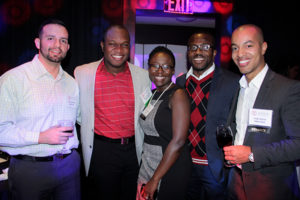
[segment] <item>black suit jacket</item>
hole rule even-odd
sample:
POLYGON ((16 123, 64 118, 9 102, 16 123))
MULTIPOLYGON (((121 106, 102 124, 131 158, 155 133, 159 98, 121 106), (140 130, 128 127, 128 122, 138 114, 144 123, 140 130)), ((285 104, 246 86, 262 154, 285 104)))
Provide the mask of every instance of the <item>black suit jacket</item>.
MULTIPOLYGON (((208 102, 206 121, 205 133, 206 153, 207 153, 208 163, 212 173, 217 181, 221 181, 221 179, 224 179, 224 157, 222 149, 219 148, 216 141, 216 130, 217 126, 222 124, 224 125, 226 124, 233 98, 239 86, 239 76, 225 69, 216 66, 215 69, 210 88, 208 102)), ((184 88, 185 88, 186 78, 186 73, 176 79, 176 84, 184 88)))
MULTIPOLYGON (((269 69, 263 81, 254 104, 254 108, 262 109, 273 110, 272 121, 272 126, 268 133, 262 132, 255 132, 248 125, 244 141, 244 145, 251 146, 255 162, 253 163, 249 162, 242 164, 242 173, 244 188, 247 199, 273 199, 299 199, 299 188, 297 180, 294 161, 300 159, 300 82, 288 79, 276 73, 269 69), (298 191, 298 198, 296 194, 298 191)), ((233 120, 231 125, 235 135, 235 129, 236 125, 235 120, 233 120)), ((235 116, 229 116, 233 119, 235 119, 235 116)), ((233 182, 231 186, 238 183, 233 182)), ((236 108, 237 102, 234 102, 236 108)))

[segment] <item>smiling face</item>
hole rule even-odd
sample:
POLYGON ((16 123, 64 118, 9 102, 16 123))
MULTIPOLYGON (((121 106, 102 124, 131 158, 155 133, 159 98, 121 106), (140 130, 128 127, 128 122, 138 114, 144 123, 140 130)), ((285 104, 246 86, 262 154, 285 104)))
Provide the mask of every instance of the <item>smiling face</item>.
POLYGON ((241 73, 245 75, 248 82, 249 82, 264 68, 265 64, 264 55, 266 51, 267 47, 267 43, 263 41, 263 37, 261 31, 258 27, 251 25, 245 25, 238 28, 233 32, 232 37, 232 58, 235 63, 238 67, 241 73))
POLYGON ((68 36, 68 32, 65 27, 62 26, 57 24, 49 24, 45 26, 44 26, 41 34, 38 39, 37 37, 35 40, 35 44, 37 48, 38 50, 39 48, 39 58, 48 63, 57 63, 59 64, 66 56, 67 52, 69 49, 68 36))
POLYGON ((172 61, 171 56, 164 52, 156 52, 150 59, 148 63, 149 63, 149 70, 148 68, 150 80, 154 83, 157 88, 158 91, 163 91, 171 82, 172 77, 175 71, 174 68, 174 64, 172 61), (157 67, 154 67, 159 65, 161 67, 156 68, 157 67), (166 65, 163 68, 162 66, 166 65))
POLYGON ((108 71, 111 72, 119 72, 124 70, 125 64, 129 56, 130 50, 130 40, 129 36, 128 31, 122 28, 115 26, 117 27, 113 27, 108 30, 105 37, 104 42, 101 42, 102 52, 103 50, 104 55, 104 59, 105 65, 108 71))
POLYGON ((187 54, 189 62, 192 65, 193 71, 196 76, 200 76, 204 71, 211 67, 214 61, 215 56, 217 52, 212 48, 213 44, 213 38, 211 35, 204 33, 196 33, 191 36, 188 43, 188 50, 187 54), (200 46, 205 44, 209 44, 211 46, 208 50, 202 50, 198 47, 195 51, 191 47, 195 45, 196 46, 200 46))

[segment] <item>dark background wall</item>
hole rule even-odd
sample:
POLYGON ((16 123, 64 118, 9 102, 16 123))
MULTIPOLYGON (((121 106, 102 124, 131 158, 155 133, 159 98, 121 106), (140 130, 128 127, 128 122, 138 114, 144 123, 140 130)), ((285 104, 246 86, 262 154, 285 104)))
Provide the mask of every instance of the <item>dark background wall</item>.
POLYGON ((294 62, 300 62, 300 22, 298 1, 293 1, 289 0, 283 1, 243 0, 236 0, 235 2, 233 14, 233 29, 240 24, 249 23, 253 23, 261 27, 264 33, 265 40, 268 44, 267 52, 265 57, 270 67, 276 71, 280 72, 284 71, 289 63, 294 62))

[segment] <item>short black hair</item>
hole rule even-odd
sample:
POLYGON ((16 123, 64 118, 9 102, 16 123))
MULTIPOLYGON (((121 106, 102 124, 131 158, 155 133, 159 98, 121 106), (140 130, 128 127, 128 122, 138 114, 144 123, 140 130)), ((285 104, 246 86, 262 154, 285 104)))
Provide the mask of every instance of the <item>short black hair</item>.
POLYGON ((49 24, 55 24, 60 25, 66 28, 67 32, 69 32, 67 27, 65 23, 62 21, 58 19, 50 18, 51 19, 46 19, 46 20, 42 22, 38 30, 38 37, 41 37, 43 30, 44 27, 49 24))
POLYGON ((175 57, 171 50, 166 47, 162 46, 157 46, 157 47, 153 49, 149 55, 148 63, 148 67, 150 64, 149 62, 155 54, 160 53, 160 52, 165 53, 169 55, 174 66, 172 67, 175 67, 175 57))
POLYGON ((130 35, 127 29, 124 25, 120 24, 112 24, 109 26, 108 27, 104 32, 102 42, 104 42, 107 36, 108 31, 112 29, 113 28, 117 28, 125 30, 128 34, 130 40, 130 35))
POLYGON ((204 34, 210 36, 210 37, 212 44, 211 43, 213 51, 216 47, 216 43, 215 36, 211 31, 204 30, 200 30, 202 31, 197 31, 195 32, 189 37, 187 45, 189 45, 191 40, 192 36, 199 34, 204 34))

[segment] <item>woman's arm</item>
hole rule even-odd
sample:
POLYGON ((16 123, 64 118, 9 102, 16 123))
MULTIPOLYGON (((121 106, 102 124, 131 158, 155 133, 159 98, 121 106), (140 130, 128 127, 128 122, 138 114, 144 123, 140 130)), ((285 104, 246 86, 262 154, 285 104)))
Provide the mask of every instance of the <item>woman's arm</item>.
POLYGON ((172 138, 166 149, 161 161, 156 170, 154 174, 145 187, 145 192, 144 196, 150 198, 148 199, 153 199, 153 193, 157 190, 158 184, 160 180, 167 172, 175 162, 179 156, 182 148, 184 145, 187 139, 190 120, 190 103, 188 97, 183 89, 177 89, 173 95, 170 100, 170 106, 172 110, 172 126, 173 132, 172 138))

